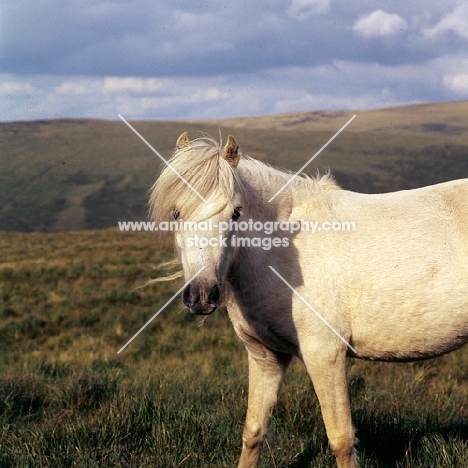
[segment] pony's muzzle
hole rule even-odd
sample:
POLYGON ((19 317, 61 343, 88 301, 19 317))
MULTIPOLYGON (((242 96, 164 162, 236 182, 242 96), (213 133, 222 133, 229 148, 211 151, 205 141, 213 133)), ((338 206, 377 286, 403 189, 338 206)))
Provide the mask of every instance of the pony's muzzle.
POLYGON ((211 288, 207 288, 203 285, 195 284, 188 284, 184 289, 182 297, 184 303, 189 309, 192 314, 199 315, 208 315, 214 312, 221 303, 222 295, 218 284, 214 284, 211 288))

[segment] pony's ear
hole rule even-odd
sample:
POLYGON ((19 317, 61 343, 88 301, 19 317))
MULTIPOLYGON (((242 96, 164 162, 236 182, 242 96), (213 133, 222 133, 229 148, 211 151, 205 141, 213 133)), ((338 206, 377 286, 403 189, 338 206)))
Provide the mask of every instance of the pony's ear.
POLYGON ((189 139, 188 132, 183 132, 178 138, 176 143, 176 147, 177 149, 181 149, 189 145, 189 139))
POLYGON ((222 157, 230 164, 232 168, 236 168, 238 164, 240 157, 239 151, 239 146, 235 138, 229 134, 227 142, 223 150, 222 157))

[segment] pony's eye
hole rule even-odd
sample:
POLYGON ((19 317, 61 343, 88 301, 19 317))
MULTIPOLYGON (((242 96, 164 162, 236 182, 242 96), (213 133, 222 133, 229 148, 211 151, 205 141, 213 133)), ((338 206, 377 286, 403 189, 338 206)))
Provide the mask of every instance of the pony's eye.
POLYGON ((173 208, 172 215, 173 220, 177 220, 179 218, 180 214, 179 210, 175 208, 173 208))
POLYGON ((237 221, 239 218, 242 212, 242 208, 241 206, 234 208, 233 214, 231 219, 234 221, 237 221))

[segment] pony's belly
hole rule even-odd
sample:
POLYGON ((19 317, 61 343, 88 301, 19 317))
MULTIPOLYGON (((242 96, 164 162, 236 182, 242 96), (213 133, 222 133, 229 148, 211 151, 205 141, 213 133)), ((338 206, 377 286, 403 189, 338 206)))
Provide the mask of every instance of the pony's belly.
POLYGON ((428 265, 421 265, 418 272, 401 269, 402 278, 388 277, 386 282, 376 282, 377 273, 371 276, 370 287, 359 296, 359 300, 349 302, 347 310, 351 320, 353 346, 358 352, 359 356, 368 359, 397 360, 410 360, 431 358, 457 349, 468 342, 468 287, 465 269, 455 274, 439 264, 433 267, 433 277, 426 273, 431 270, 428 265))
POLYGON ((457 325, 443 327, 439 324, 432 326, 425 326, 421 324, 416 328, 397 326, 383 328, 369 327, 368 331, 353 332, 352 341, 352 346, 356 349, 358 358, 373 360, 394 361, 408 361, 432 358, 458 349, 468 342, 468 323, 457 325))

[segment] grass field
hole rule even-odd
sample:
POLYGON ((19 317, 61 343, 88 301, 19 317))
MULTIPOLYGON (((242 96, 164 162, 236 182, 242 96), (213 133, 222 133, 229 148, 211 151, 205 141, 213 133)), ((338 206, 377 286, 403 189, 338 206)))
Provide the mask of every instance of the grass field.
MULTIPOLYGON (((155 266, 172 257, 172 248, 157 245, 152 235, 141 233, 120 233, 113 229, 82 232, 58 233, 0 233, 0 430, 0 467, 234 467, 240 452, 240 440, 247 400, 247 365, 245 351, 233 332, 225 312, 221 309, 202 323, 188 314, 178 299, 118 356, 117 351, 178 289, 179 283, 157 283, 141 289, 134 288, 160 273, 155 266)), ((360 443, 361 467, 388 468, 458 468, 468 466, 468 347, 434 360, 409 364, 395 364, 348 361, 353 417, 360 443)), ((285 380, 274 416, 275 436, 263 453, 262 467, 334 467, 314 391, 301 363, 295 362, 285 380)))

